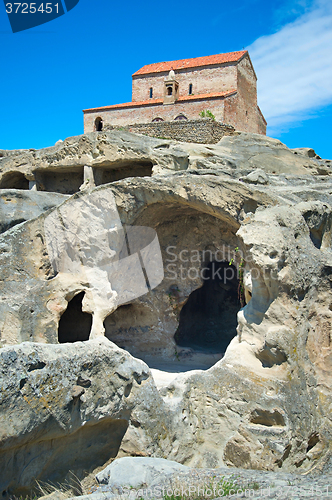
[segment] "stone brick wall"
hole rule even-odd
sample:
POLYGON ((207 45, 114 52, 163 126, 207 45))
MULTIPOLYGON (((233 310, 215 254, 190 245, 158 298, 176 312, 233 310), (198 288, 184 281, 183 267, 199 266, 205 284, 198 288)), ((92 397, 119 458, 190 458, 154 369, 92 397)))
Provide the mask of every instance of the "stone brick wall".
POLYGON ((258 133, 264 135, 266 135, 267 123, 259 107, 257 107, 258 119, 258 133))
MULTIPOLYGON (((224 135, 233 135, 235 130, 232 126, 215 121, 211 119, 200 119, 198 120, 186 120, 174 122, 159 122, 144 124, 136 124, 124 127, 130 132, 161 138, 172 139, 183 142, 207 144, 216 144, 224 135)), ((111 129, 113 127, 106 126, 104 130, 111 129)))
MULTIPOLYGON (((197 68, 184 69, 175 71, 175 77, 179 84, 179 97, 186 96, 189 94, 189 84, 192 84, 192 93, 195 95, 217 92, 226 92, 236 88, 237 82, 237 63, 229 63, 219 66, 208 66, 197 68)), ((145 101, 149 99, 149 89, 153 87, 153 99, 162 99, 164 90, 164 79, 168 72, 164 72, 156 74, 134 76, 132 80, 132 102, 145 101)))
POLYGON ((253 133, 258 133, 266 135, 266 122, 257 104, 257 78, 248 56, 241 60, 237 66, 237 93, 225 99, 224 122, 232 124, 238 130, 253 133))
POLYGON ((159 103, 139 106, 131 105, 124 107, 104 109, 96 111, 88 111, 84 113, 84 132, 87 133, 95 131, 95 121, 97 117, 101 117, 105 126, 106 124, 116 127, 126 126, 136 123, 151 123, 153 119, 160 117, 164 120, 173 122, 178 115, 184 114, 187 119, 192 120, 199 119, 200 112, 204 110, 210 110, 214 115, 217 121, 224 123, 233 123, 224 118, 224 103, 230 98, 201 99, 176 102, 175 104, 165 105, 159 103))
POLYGON ((257 102, 257 78, 252 68, 249 58, 245 57, 238 65, 238 83, 237 87, 238 91, 237 114, 238 122, 242 124, 242 130, 246 132, 257 133, 258 131, 257 102))

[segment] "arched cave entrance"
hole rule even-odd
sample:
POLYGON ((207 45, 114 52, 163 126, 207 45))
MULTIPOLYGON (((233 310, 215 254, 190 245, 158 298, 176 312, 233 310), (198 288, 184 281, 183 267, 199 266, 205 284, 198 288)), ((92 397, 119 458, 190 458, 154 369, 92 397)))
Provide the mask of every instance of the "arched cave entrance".
POLYGON ((222 358, 230 342, 236 334, 237 322, 237 313, 241 307, 238 297, 238 283, 236 267, 229 265, 234 250, 238 245, 238 224, 203 213, 198 212, 190 207, 154 203, 135 220, 136 225, 156 228, 164 264, 164 279, 160 285, 131 303, 121 306, 104 320, 105 336, 120 347, 126 349, 134 356, 142 359, 153 369, 170 372, 209 368, 222 358), (203 268, 207 268, 203 277, 215 279, 201 280, 203 268), (196 303, 192 307, 192 303, 197 295, 196 303))
POLYGON ((23 173, 19 172, 8 172, 3 175, 3 176, 0 183, 0 189, 15 189, 28 190, 29 188, 29 182, 26 178, 23 173))
POLYGON ((179 325, 174 337, 177 345, 183 347, 189 347, 197 351, 209 353, 220 353, 224 354, 232 338, 236 336, 237 318, 237 314, 241 306, 238 295, 238 287, 237 270, 235 266, 231 265, 227 262, 220 262, 214 261, 205 266, 204 275, 204 282, 202 287, 192 292, 180 313, 179 325))
POLYGON ((82 311, 82 303, 85 293, 86 292, 82 292, 73 297, 73 298, 68 304, 67 308, 60 318, 58 333, 58 339, 59 343, 64 343, 81 341, 85 341, 89 339, 92 323, 92 318, 91 314, 82 311))
MULTIPOLYGON (((249 195, 244 201, 235 199, 226 186, 222 192, 222 197, 229 200, 229 214, 225 218, 223 210, 215 215, 197 210, 196 201, 191 204, 178 202, 177 198, 148 204, 144 209, 140 208, 128 219, 132 225, 152 227, 157 232, 164 265, 164 278, 162 283, 148 293, 137 298, 130 304, 124 304, 111 314, 104 320, 105 336, 120 347, 129 351, 132 355, 145 361, 154 372, 156 379, 160 376, 160 388, 171 380, 167 375, 187 371, 208 369, 221 359, 231 340, 236 336, 237 314, 241 307, 238 295, 238 280, 235 266, 229 266, 230 258, 235 258, 234 251, 239 245, 237 233, 240 223, 232 217, 231 213, 242 210, 255 212, 258 202, 249 195), (209 269, 205 272, 206 277, 215 275, 214 280, 202 282, 200 273, 204 267, 209 269), (222 270, 234 270, 234 278, 224 281, 222 270), (212 266, 220 266, 219 278, 212 266)), ((133 192, 148 193, 150 188, 134 186, 133 192)), ((211 186, 211 194, 215 195, 211 186)))

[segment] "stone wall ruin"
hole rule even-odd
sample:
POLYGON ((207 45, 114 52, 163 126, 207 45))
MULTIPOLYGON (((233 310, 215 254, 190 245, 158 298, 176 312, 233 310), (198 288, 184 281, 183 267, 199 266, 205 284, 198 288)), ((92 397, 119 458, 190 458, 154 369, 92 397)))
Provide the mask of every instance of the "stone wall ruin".
MULTIPOLYGON (((183 120, 167 121, 159 121, 148 123, 137 124, 129 125, 123 128, 130 132, 145 135, 152 137, 167 139, 172 139, 183 142, 205 144, 216 144, 226 135, 232 135, 236 132, 233 126, 221 123, 212 119, 201 119, 193 120, 181 119, 183 120)), ((106 125, 104 130, 112 130, 112 126, 106 125)))

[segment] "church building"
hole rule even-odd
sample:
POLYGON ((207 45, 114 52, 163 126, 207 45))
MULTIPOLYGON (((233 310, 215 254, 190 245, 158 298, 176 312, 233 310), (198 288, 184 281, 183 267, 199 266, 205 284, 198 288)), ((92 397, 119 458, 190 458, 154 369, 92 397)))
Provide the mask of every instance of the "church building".
POLYGON ((246 132, 266 134, 266 121, 257 103, 257 78, 248 51, 241 51, 188 59, 150 64, 142 67, 132 75, 132 102, 123 103, 83 110, 84 114, 84 132, 101 131, 106 124, 117 127, 161 121, 188 120, 199 119, 202 112, 210 111, 219 122, 234 126, 237 130, 246 132))

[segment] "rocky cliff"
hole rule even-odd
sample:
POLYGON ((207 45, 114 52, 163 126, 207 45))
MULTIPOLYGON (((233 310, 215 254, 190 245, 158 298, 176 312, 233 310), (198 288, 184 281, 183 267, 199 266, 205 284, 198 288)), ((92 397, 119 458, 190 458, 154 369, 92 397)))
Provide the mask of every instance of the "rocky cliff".
POLYGON ((230 466, 270 470, 305 471, 321 465, 329 458, 331 435, 331 380, 332 256, 331 249, 332 165, 309 149, 291 150, 277 140, 254 134, 236 133, 211 146, 149 138, 125 132, 106 132, 74 137, 46 150, 3 152, 0 161, 0 251, 1 279, 0 283, 1 399, 1 458, 0 484, 5 495, 28 492, 36 479, 62 481, 70 470, 81 477, 116 455, 157 456, 195 467, 230 466))

